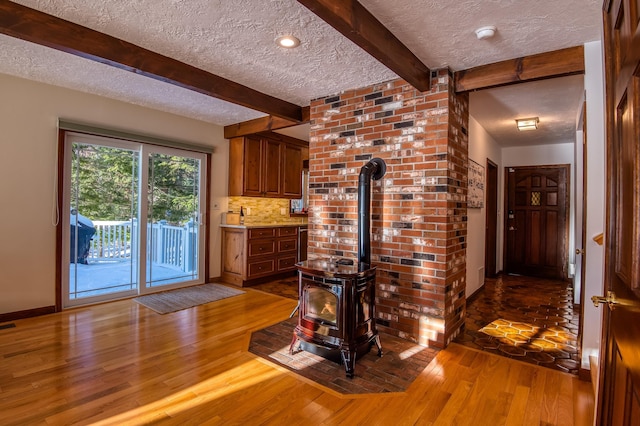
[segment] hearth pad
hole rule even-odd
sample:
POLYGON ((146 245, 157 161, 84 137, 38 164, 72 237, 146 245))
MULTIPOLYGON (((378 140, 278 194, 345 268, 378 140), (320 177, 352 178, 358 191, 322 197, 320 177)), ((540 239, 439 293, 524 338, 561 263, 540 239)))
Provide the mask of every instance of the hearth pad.
POLYGON ((379 358, 374 349, 356 361, 355 368, 355 377, 346 379, 342 365, 306 351, 301 351, 292 355, 288 354, 291 337, 297 322, 296 317, 252 333, 249 351, 254 354, 279 365, 316 383, 342 394, 354 394, 404 392, 437 354, 437 350, 419 346, 413 343, 381 332, 381 338, 384 342, 384 356, 379 358))

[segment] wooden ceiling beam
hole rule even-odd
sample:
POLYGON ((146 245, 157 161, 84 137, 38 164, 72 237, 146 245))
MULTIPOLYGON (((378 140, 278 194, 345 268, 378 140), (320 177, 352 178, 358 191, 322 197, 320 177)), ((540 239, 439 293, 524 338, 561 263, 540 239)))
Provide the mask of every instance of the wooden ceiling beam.
POLYGON ((224 126, 224 137, 228 139, 262 132, 266 132, 286 128, 310 122, 310 107, 307 106, 302 108, 302 118, 301 122, 294 121, 272 116, 267 116, 230 125, 224 126))
POLYGON ((298 0, 298 2, 305 6, 339 32, 352 41, 417 89, 424 92, 430 90, 431 79, 430 69, 417 58, 412 52, 363 6, 356 0, 298 0))
POLYGON ((456 92, 461 92, 484 89, 537 80, 580 74, 584 74, 585 70, 583 45, 509 60, 476 67, 456 72, 454 78, 456 92))
POLYGON ((201 93, 209 96, 299 123, 302 119, 302 107, 263 93, 195 67, 108 35, 18 4, 8 0, 0 0, 0 33, 65 52, 81 57, 201 93))

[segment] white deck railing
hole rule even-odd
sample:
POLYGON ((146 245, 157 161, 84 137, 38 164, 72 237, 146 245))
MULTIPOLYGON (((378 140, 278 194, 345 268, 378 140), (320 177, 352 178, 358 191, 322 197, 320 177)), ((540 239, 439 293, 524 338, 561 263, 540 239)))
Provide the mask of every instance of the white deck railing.
MULTIPOLYGON (((147 225, 147 256, 150 261, 157 264, 174 267, 186 272, 192 272, 197 266, 198 227, 191 221, 183 226, 175 226, 167 225, 165 221, 147 225)), ((122 260, 131 258, 137 251, 137 221, 92 221, 97 233, 91 239, 88 261, 122 260)))

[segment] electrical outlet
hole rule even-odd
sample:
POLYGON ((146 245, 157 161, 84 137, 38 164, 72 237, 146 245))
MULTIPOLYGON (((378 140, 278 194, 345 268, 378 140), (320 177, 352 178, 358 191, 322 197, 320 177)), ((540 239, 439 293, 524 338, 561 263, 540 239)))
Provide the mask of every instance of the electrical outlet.
POLYGON ((248 207, 246 209, 246 213, 247 217, 249 215, 251 215, 251 209, 252 208, 248 207))
POLYGON ((212 209, 215 210, 220 210, 220 204, 218 202, 214 202, 213 205, 212 209))
POLYGON ((287 209, 285 208, 281 208, 280 210, 280 214, 282 215, 286 215, 287 209))

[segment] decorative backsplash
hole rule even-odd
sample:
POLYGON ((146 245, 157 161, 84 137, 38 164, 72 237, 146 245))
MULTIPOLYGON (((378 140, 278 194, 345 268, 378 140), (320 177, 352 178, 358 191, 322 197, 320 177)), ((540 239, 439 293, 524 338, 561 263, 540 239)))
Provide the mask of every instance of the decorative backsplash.
POLYGON ((236 213, 240 212, 241 205, 244 210, 245 225, 260 223, 307 223, 307 218, 298 216, 291 217, 289 213, 290 204, 288 199, 249 197, 234 196, 229 197, 228 210, 236 213), (249 208, 250 214, 247 214, 247 208, 249 208))

